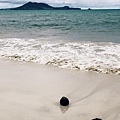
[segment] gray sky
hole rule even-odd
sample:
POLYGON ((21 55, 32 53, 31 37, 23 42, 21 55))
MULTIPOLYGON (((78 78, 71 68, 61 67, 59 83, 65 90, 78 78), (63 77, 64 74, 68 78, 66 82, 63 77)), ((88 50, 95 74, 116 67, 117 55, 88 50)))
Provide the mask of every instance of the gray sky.
POLYGON ((60 6, 69 5, 71 7, 75 7, 86 8, 90 7, 91 8, 119 8, 120 10, 120 0, 0 0, 0 8, 6 8, 17 7, 22 5, 30 1, 33 2, 44 2, 50 4, 48 5, 56 6, 60 6))

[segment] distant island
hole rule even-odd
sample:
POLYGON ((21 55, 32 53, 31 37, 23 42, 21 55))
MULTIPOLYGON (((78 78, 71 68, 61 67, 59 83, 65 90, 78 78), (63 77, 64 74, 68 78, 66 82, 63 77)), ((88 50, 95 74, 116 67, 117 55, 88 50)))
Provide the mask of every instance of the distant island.
POLYGON ((72 8, 68 6, 60 7, 53 7, 45 3, 29 2, 19 7, 13 8, 8 9, 11 10, 81 10, 81 8, 72 8))
POLYGON ((93 10, 90 8, 88 8, 88 10, 93 10))

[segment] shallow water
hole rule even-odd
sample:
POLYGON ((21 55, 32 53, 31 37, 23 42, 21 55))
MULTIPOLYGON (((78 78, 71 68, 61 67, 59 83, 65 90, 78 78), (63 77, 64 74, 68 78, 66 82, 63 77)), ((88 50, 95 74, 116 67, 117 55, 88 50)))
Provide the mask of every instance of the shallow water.
POLYGON ((25 11, 19 10, 15 11, 9 10, 1 10, 0 13, 0 57, 3 57, 16 60, 32 62, 42 64, 51 64, 57 66, 61 68, 78 69, 83 70, 93 71, 105 73, 120 74, 120 10, 95 10, 89 11, 85 10, 79 11, 54 11, 56 10, 50 11, 46 10, 41 11, 37 10, 29 11, 23 10, 25 11))

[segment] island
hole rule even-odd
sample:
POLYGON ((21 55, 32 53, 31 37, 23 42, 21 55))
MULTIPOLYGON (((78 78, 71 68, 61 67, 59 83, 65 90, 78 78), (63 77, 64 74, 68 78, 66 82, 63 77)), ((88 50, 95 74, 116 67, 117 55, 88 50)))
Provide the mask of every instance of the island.
POLYGON ((68 6, 58 7, 53 7, 45 3, 29 2, 19 7, 14 8, 10 8, 10 10, 81 10, 81 8, 72 8, 68 6))
POLYGON ((88 10, 93 10, 90 8, 88 8, 88 10))

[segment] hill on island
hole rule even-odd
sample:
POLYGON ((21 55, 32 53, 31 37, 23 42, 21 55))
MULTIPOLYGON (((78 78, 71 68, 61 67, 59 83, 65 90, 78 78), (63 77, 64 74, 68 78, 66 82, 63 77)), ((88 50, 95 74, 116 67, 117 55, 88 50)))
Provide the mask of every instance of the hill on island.
POLYGON ((45 3, 29 2, 19 7, 9 9, 12 10, 81 10, 81 8, 70 8, 69 6, 59 7, 53 7, 45 3))

